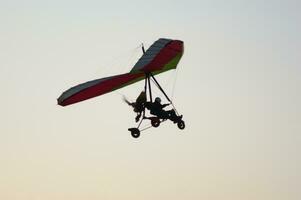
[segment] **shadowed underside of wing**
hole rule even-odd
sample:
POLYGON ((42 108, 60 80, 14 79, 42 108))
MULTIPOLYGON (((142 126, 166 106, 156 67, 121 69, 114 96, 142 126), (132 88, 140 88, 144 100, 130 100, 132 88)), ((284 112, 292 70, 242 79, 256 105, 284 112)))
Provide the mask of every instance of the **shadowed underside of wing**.
POLYGON ((59 105, 64 106, 65 106, 86 100, 97 96, 111 92, 115 90, 136 82, 139 81, 143 79, 145 75, 142 73, 125 73, 127 74, 123 74, 104 78, 98 79, 84 83, 80 84, 69 89, 62 94, 57 100, 59 105))

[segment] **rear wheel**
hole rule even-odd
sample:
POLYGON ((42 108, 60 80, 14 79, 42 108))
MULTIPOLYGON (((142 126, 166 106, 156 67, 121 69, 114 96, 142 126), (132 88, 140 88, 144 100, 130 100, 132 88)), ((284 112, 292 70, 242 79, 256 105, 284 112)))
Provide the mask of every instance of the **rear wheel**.
POLYGON ((177 122, 177 125, 179 129, 183 130, 185 127, 185 122, 182 120, 181 120, 177 122))

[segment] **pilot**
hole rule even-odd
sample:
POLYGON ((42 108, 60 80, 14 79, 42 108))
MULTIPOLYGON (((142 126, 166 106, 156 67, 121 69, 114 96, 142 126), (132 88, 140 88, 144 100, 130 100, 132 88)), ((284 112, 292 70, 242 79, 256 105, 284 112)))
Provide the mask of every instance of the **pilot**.
MULTIPOLYGON (((162 119, 169 119, 174 122, 176 122, 179 118, 176 114, 174 110, 173 109, 169 110, 164 110, 165 107, 171 104, 169 103, 165 104, 161 104, 161 99, 158 97, 156 97, 154 102, 148 102, 146 103, 146 107, 149 109, 151 114, 156 116, 162 119)), ((181 119, 181 116, 180 117, 181 119)))

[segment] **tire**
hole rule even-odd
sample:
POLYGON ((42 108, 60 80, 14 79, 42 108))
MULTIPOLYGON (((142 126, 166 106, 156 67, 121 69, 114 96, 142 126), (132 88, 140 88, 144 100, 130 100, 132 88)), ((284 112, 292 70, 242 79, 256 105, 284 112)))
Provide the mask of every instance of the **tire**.
POLYGON ((154 127, 159 127, 160 123, 160 120, 158 118, 155 118, 151 119, 151 125, 154 127))
POLYGON ((185 122, 182 120, 181 120, 177 122, 177 125, 179 129, 183 130, 185 127, 185 122))
POLYGON ((131 132, 132 137, 137 138, 140 136, 140 132, 138 128, 129 128, 131 129, 127 129, 131 132))

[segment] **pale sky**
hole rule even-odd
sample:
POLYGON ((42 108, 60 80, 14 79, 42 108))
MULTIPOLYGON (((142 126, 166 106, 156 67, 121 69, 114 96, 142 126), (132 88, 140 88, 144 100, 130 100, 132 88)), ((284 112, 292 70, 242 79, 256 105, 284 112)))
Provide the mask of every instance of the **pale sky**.
POLYGON ((0 110, 0 200, 80 200, 84 199, 129 200, 151 200, 155 199, 176 200, 296 200, 301 199, 300 187, 301 183, 301 125, 300 62, 301 42, 300 13, 301 3, 296 0, 234 1, 171 0, 167 1, 69 1, 65 0, 55 1, 6 1, 0 0, 0 80, 1 99, 0 110), (171 71, 157 77, 173 100, 179 112, 184 115, 186 127, 182 132, 173 123, 167 122, 156 128, 144 131, 139 139, 133 139, 127 129, 135 126, 133 110, 122 102, 122 94, 134 100, 143 87, 143 83, 138 83, 109 94, 67 107, 56 106, 56 99, 63 91, 79 83, 128 71, 142 54, 139 45, 143 42, 147 48, 160 37, 184 40, 185 52, 177 71, 171 71))

